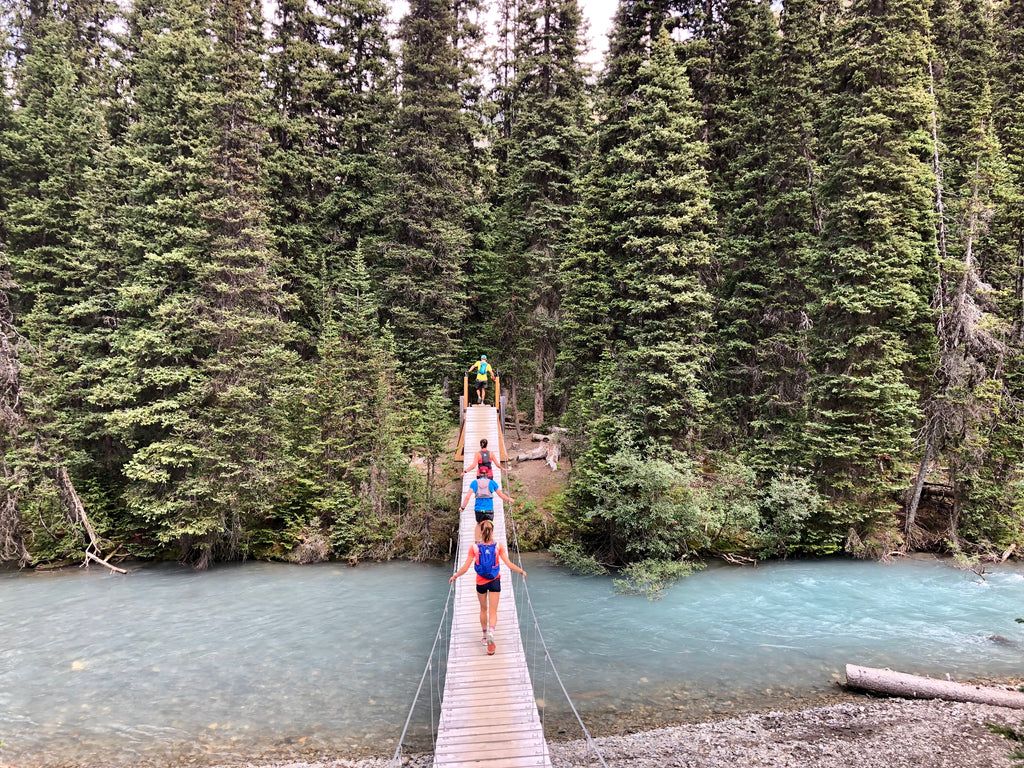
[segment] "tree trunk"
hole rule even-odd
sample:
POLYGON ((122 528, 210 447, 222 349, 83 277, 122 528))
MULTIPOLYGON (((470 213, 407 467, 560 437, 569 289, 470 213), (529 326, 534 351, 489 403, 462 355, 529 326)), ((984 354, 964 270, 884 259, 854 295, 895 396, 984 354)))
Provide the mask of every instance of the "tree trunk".
POLYGON ((518 396, 518 382, 512 384, 511 399, 511 411, 513 416, 517 440, 522 440, 522 435, 519 422, 518 396))
POLYGON ((1004 689, 979 686, 900 673, 887 669, 868 668, 847 664, 846 669, 847 687, 896 697, 929 699, 933 698, 954 701, 981 703, 996 706, 1024 709, 1024 693, 1004 689))
POLYGON ((905 543, 908 548, 912 545, 913 529, 920 500, 926 477, 928 467, 931 461, 934 448, 934 442, 930 429, 926 438, 925 450, 911 495, 908 501, 905 524, 905 543))
POLYGON ((71 523, 82 523, 89 540, 86 547, 85 563, 86 567, 90 561, 98 563, 117 573, 126 574, 126 570, 117 567, 99 557, 100 547, 100 542, 93 528, 78 494, 73 485, 65 466, 60 465, 55 474, 55 479, 58 485, 60 499, 65 510, 65 514, 71 523))
POLYGON ((534 398, 534 426, 538 427, 544 422, 544 395, 543 384, 540 382, 535 383, 534 398))

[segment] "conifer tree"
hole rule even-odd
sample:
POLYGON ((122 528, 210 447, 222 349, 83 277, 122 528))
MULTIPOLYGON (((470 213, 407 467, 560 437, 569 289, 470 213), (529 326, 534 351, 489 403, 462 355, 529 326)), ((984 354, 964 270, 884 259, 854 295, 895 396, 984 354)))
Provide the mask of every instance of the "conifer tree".
POLYGON ((268 67, 277 107, 271 132, 276 146, 268 169, 275 208, 275 232, 289 276, 302 308, 297 318, 305 329, 313 328, 318 311, 321 256, 327 254, 328 280, 336 280, 360 238, 378 234, 386 145, 393 116, 393 65, 385 28, 387 8, 377 0, 344 0, 317 4, 317 12, 304 0, 290 0, 278 4, 272 53, 268 67))
POLYGON ((994 33, 997 41, 996 70, 992 83, 995 113, 994 125, 1010 176, 1011 198, 1008 202, 1005 220, 999 224, 1002 241, 1015 244, 1016 255, 1012 272, 1002 276, 999 282, 1008 295, 1003 303, 1009 310, 1014 330, 1013 337, 1015 347, 1024 347, 1024 243, 1024 116, 1024 7, 1017 3, 1004 0, 995 4, 994 33))
MULTIPOLYGON (((1020 114, 1012 107, 1021 95, 1021 10, 1012 3, 1002 7, 976 0, 957 3, 937 3, 936 44, 941 65, 938 89, 942 118, 939 124, 944 160, 940 179, 946 191, 945 250, 937 295, 940 353, 936 392, 927 407, 928 423, 925 433, 948 467, 955 494, 948 535, 954 545, 961 538, 981 547, 990 542, 1004 548, 1016 539, 1022 521, 1019 483, 1022 437, 1021 345, 1015 321, 1020 316, 1021 204, 1024 198, 1019 159, 1020 114)), ((912 519, 908 508, 908 530, 913 535, 912 519)))
POLYGON ((515 80, 506 88, 507 104, 503 112, 503 126, 507 134, 497 186, 500 202, 500 239, 497 245, 502 267, 494 277, 502 287, 501 299, 505 306, 498 344, 506 361, 503 367, 512 392, 527 383, 535 393, 535 423, 543 420, 545 398, 549 395, 554 374, 560 295, 557 279, 560 258, 575 197, 575 185, 587 135, 590 111, 585 92, 584 73, 579 60, 581 16, 575 0, 560 2, 545 1, 521 4, 516 21, 515 80))
POLYGON ((291 302, 282 290, 266 220, 261 149, 265 144, 265 102, 259 78, 262 45, 260 5, 234 0, 203 7, 187 0, 160 0, 136 7, 131 20, 133 121, 126 141, 133 183, 122 246, 133 261, 119 303, 125 315, 115 337, 110 381, 99 394, 114 411, 110 426, 135 448, 124 470, 130 483, 129 506, 138 521, 164 545, 180 546, 182 556, 204 567, 217 555, 244 549, 247 527, 267 514, 281 479, 281 412, 273 407, 283 377, 295 369, 295 358, 285 351, 290 331, 281 319, 291 302))
POLYGON ((560 265, 559 279, 563 288, 560 306, 560 334, 561 344, 557 360, 560 395, 569 399, 568 409, 573 410, 589 399, 599 374, 601 360, 613 337, 611 303, 614 289, 611 277, 611 262, 607 251, 610 238, 610 223, 604 213, 604 204, 610 195, 615 182, 604 175, 604 169, 599 156, 591 158, 579 186, 578 201, 573 213, 565 250, 560 265))
MULTIPOLYGON (((317 528, 328 533, 336 553, 347 556, 359 551, 360 542, 366 544, 380 536, 374 533, 375 525, 387 526, 387 519, 372 518, 369 488, 381 423, 394 426, 390 400, 378 403, 383 410, 371 407, 372 395, 391 374, 394 361, 389 355, 376 319, 378 303, 360 247, 337 281, 328 281, 326 263, 322 268, 322 295, 316 360, 308 369, 306 380, 292 390, 284 405, 288 408, 295 478, 283 509, 286 514, 296 515, 303 526, 314 518, 317 528)), ((384 489, 385 497, 394 489, 384 489)))
POLYGON ((932 105, 927 83, 929 20, 923 4, 901 1, 884 4, 855 0, 846 10, 837 31, 831 93, 824 117, 827 157, 821 190, 825 211, 822 254, 816 266, 820 299, 814 313, 809 390, 808 454, 834 491, 873 506, 894 482, 893 467, 907 456, 913 432, 920 423, 919 388, 935 341, 928 306, 934 287, 934 189, 929 167, 931 149, 928 128, 932 105))
POLYGON ((337 148, 337 166, 332 189, 323 202, 322 217, 327 223, 330 263, 341 263, 354 256, 358 243, 368 240, 374 242, 384 235, 380 222, 386 202, 381 198, 391 183, 387 175, 387 156, 393 140, 391 129, 395 119, 395 64, 387 32, 388 6, 379 0, 342 0, 322 4, 326 12, 325 22, 326 66, 332 86, 325 100, 335 118, 329 136, 331 144, 337 148))
POLYGON ((472 142, 474 134, 462 95, 465 71, 456 45, 459 29, 453 8, 443 0, 414 0, 398 31, 402 43, 401 106, 397 115, 395 153, 396 188, 390 192, 391 208, 384 221, 390 230, 377 271, 382 283, 382 312, 393 328, 399 358, 413 388, 422 392, 452 373, 460 336, 460 328, 466 313, 466 262, 473 240, 469 217, 470 202, 474 200, 472 142))
POLYGON ((705 384, 710 352, 706 340, 713 305, 705 283, 713 254, 709 235, 713 222, 699 112, 669 36, 664 32, 657 38, 649 61, 636 72, 637 91, 623 103, 608 99, 609 111, 599 129, 598 145, 602 150, 587 181, 593 181, 601 192, 585 191, 583 205, 593 201, 597 210, 584 211, 586 225, 563 272, 567 277, 567 341, 581 345, 571 351, 578 356, 576 369, 588 376, 615 376, 618 383, 604 382, 598 391, 630 393, 624 401, 595 403, 593 407, 629 426, 622 440, 655 441, 677 445, 691 435, 708 400, 705 384))
POLYGON ((91 388, 103 375, 99 367, 112 328, 108 309, 113 275, 96 264, 86 202, 107 141, 104 100, 108 96, 111 69, 106 30, 115 10, 110 3, 82 1, 65 5, 37 4, 11 21, 19 26, 17 55, 4 59, 16 65, 10 72, 18 108, 10 114, 0 138, 4 160, 0 174, 5 191, 3 235, 11 265, 12 320, 31 352, 22 358, 19 380, 26 393, 21 411, 29 428, 43 441, 45 458, 28 456, 29 476, 53 478, 67 467, 79 480, 87 476, 88 453, 97 451, 99 420, 88 397, 91 388))
POLYGON ((323 30, 319 19, 306 0, 284 0, 276 5, 267 71, 272 88, 275 113, 271 117, 270 135, 273 142, 268 165, 268 183, 273 209, 274 233, 290 288, 300 302, 296 316, 299 325, 311 333, 315 323, 319 270, 324 250, 325 230, 319 203, 334 183, 333 164, 337 149, 330 141, 328 123, 333 116, 325 104, 331 76, 323 63, 325 49, 321 42, 323 30))
POLYGON ((933 124, 938 230, 939 277, 933 304, 937 311, 938 363, 934 390, 925 404, 924 453, 907 509, 905 532, 912 544, 919 535, 914 523, 918 500, 931 461, 941 455, 949 463, 950 479, 957 490, 948 535, 955 543, 958 533, 955 520, 980 463, 984 462, 987 423, 997 402, 989 372, 1001 366, 1004 349, 998 333, 989 288, 981 281, 980 258, 987 250, 987 230, 993 214, 993 193, 1004 173, 993 128, 990 79, 994 50, 991 25, 979 2, 939 0, 934 7, 934 61, 928 65, 938 100, 933 124))
MULTIPOLYGON (((596 107, 600 121, 589 143, 566 248, 560 267, 560 278, 563 288, 560 310, 561 346, 557 361, 560 394, 572 400, 585 401, 593 390, 604 354, 613 336, 611 304, 614 291, 609 251, 611 221, 605 210, 605 203, 614 194, 616 181, 606 175, 605 158, 622 141, 623 121, 610 118, 616 109, 630 100, 638 87, 639 71, 650 60, 652 43, 668 17, 668 4, 660 0, 624 0, 618 6, 609 39, 609 50, 600 84, 596 107)), ((580 408, 578 402, 570 408, 580 408)))
POLYGON ((671 441, 680 439, 696 426, 707 402, 706 375, 710 352, 706 338, 711 318, 712 302, 706 284, 713 253, 709 235, 713 228, 709 183, 703 165, 706 149, 700 138, 702 122, 669 35, 663 31, 654 43, 650 62, 638 74, 639 87, 630 103, 608 117, 609 123, 618 123, 621 142, 604 156, 606 174, 616 180, 616 188, 606 205, 611 237, 608 247, 616 290, 612 303, 617 337, 622 343, 620 375, 638 387, 630 418, 642 426, 638 433, 671 441))
POLYGON ((720 350, 718 358, 727 410, 739 433, 750 436, 748 446, 756 462, 770 469, 793 463, 800 456, 808 366, 807 353, 814 248, 820 234, 821 212, 817 203, 819 166, 817 133, 818 103, 822 90, 821 69, 822 4, 819 0, 790 0, 782 10, 780 38, 768 3, 733 3, 729 8, 720 60, 729 100, 718 109, 721 123, 712 134, 719 189, 718 207, 722 217, 723 280, 719 326, 720 350))

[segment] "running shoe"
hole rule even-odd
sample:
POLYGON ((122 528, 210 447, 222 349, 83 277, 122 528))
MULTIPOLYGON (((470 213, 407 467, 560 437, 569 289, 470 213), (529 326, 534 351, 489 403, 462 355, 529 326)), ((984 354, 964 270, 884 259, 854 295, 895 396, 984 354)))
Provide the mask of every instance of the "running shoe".
POLYGON ((493 628, 487 631, 486 639, 487 651, 488 655, 494 655, 496 647, 494 637, 493 628))

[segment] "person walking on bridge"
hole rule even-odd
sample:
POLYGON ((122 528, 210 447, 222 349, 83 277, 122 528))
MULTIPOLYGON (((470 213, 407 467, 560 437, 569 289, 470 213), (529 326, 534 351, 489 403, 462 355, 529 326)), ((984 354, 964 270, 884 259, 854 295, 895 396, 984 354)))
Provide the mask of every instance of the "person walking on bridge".
POLYGON ((485 521, 493 521, 494 517, 493 496, 497 495, 509 503, 514 503, 514 499, 503 492, 497 482, 493 479, 493 475, 489 468, 481 468, 481 474, 471 482, 459 509, 460 514, 468 504, 471 496, 475 496, 474 509, 477 526, 475 537, 476 542, 481 540, 481 524, 485 521))
POLYGON ((493 476, 493 471, 492 466, 496 467, 504 472, 505 468, 501 466, 497 459, 493 457, 487 447, 488 443, 487 437, 480 440, 480 450, 476 452, 472 465, 462 473, 467 474, 476 470, 478 478, 483 475, 482 471, 485 467, 493 476))
POLYGON ((498 607, 501 589, 500 576, 500 562, 526 578, 526 572, 508 559, 505 546, 495 541, 493 523, 489 520, 484 520, 480 525, 481 540, 472 546, 462 567, 450 577, 450 584, 467 572, 471 564, 476 568, 476 588, 480 605, 480 621, 482 629, 482 643, 486 646, 488 655, 493 655, 495 651, 495 632, 498 616, 498 607))
POLYGON ((488 378, 495 379, 493 366, 488 363, 486 354, 483 354, 478 361, 473 364, 466 373, 469 375, 476 371, 475 384, 474 383, 478 399, 478 404, 484 404, 486 393, 488 378))

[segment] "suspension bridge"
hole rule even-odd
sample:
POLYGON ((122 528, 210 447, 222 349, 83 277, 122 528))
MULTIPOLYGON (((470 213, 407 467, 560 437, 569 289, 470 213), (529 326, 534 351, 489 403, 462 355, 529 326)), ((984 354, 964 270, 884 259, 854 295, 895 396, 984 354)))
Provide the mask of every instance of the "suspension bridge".
MULTIPOLYGON (((481 641, 480 608, 471 571, 453 585, 437 637, 392 762, 401 765, 403 742, 426 679, 435 672, 434 655, 442 650, 445 622, 450 610, 446 670, 435 732, 433 765, 437 768, 470 768, 475 765, 490 768, 547 768, 553 765, 519 627, 520 617, 510 571, 501 563, 502 587, 495 638, 497 651, 490 657, 481 641)), ((498 406, 469 405, 468 378, 464 380, 461 410, 462 426, 456 456, 463 459, 463 470, 471 468, 480 439, 486 438, 493 455, 505 466, 507 458, 503 433, 505 402, 500 393, 500 378, 495 381, 494 399, 498 406)), ((546 650, 524 580, 519 585, 524 592, 537 643, 580 726, 594 765, 606 765, 571 701, 546 650)), ((461 513, 456 569, 465 561, 475 536, 476 522, 472 500, 461 513)), ((510 557, 519 552, 516 540, 510 548, 506 532, 506 512, 502 498, 494 495, 494 538, 506 547, 510 557)), ((464 473, 460 499, 465 497, 477 473, 464 473)), ((494 466, 494 480, 501 486, 503 472, 494 466)))

